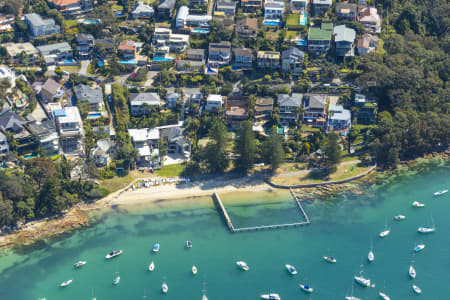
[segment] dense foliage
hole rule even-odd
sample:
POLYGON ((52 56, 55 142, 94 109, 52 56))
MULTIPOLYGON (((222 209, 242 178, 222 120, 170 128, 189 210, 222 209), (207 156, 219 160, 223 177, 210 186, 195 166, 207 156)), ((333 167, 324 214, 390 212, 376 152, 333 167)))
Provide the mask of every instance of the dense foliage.
POLYGON ((65 160, 56 164, 50 159, 37 158, 26 161, 23 173, 18 171, 12 173, 4 171, 0 171, 0 227, 6 225, 12 225, 19 221, 28 221, 32 219, 56 214, 61 212, 77 202, 94 200, 105 196, 107 192, 89 181, 84 182, 80 181, 74 181, 70 179, 71 164, 65 160))

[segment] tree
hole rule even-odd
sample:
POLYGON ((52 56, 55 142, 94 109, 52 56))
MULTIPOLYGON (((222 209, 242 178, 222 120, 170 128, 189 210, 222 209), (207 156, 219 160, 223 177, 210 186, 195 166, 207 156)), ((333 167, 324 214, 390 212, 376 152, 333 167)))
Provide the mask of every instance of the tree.
POLYGON ((42 185, 48 180, 57 176, 58 172, 55 165, 51 159, 41 158, 34 158, 26 162, 25 169, 25 174, 29 176, 34 180, 35 180, 38 185, 38 189, 40 189, 42 185))
POLYGON ((236 168, 243 172, 247 172, 252 166, 255 160, 256 148, 255 139, 254 134, 252 128, 252 123, 249 121, 244 121, 240 123, 240 128, 238 133, 238 137, 236 143, 236 149, 239 155, 236 161, 236 168))
POLYGON ((263 142, 262 147, 262 152, 264 163, 269 164, 271 167, 273 173, 279 166, 281 164, 284 153, 281 140, 278 134, 277 135, 276 127, 272 127, 270 133, 269 137, 263 142))
POLYGON ((206 145, 205 152, 205 162, 210 173, 221 173, 225 171, 229 164, 228 158, 228 152, 227 148, 229 144, 228 134, 225 126, 223 122, 219 118, 215 118, 212 123, 211 128, 209 132, 209 137, 211 141, 206 145))
POLYGON ((329 174, 335 172, 337 168, 337 165, 340 163, 341 159, 341 149, 338 143, 338 136, 335 132, 331 132, 328 136, 324 147, 324 152, 323 163, 324 167, 329 174))

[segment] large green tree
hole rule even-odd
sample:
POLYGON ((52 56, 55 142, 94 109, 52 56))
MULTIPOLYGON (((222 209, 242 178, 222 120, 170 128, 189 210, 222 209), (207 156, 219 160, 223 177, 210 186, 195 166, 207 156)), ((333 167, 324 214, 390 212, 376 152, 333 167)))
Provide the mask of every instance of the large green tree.
POLYGON ((336 171, 337 167, 341 160, 341 149, 338 143, 339 137, 335 132, 331 132, 327 137, 325 143, 324 148, 323 165, 324 167, 328 173, 332 173, 336 171))
POLYGON ((256 146, 254 134, 252 128, 252 123, 249 121, 244 121, 240 123, 240 128, 238 132, 238 136, 236 142, 236 150, 239 156, 236 161, 236 169, 243 172, 247 172, 251 168, 255 161, 256 151, 256 146))
POLYGON ((273 173, 279 166, 281 164, 284 153, 282 142, 277 132, 275 127, 272 127, 269 137, 263 142, 262 147, 262 152, 264 163, 269 164, 271 167, 273 173))
POLYGON ((228 157, 229 151, 228 149, 229 141, 228 133, 224 124, 223 121, 218 118, 214 118, 211 128, 209 132, 209 136, 210 140, 206 146, 205 151, 205 160, 209 173, 220 173, 224 171, 228 167, 229 163, 228 157))

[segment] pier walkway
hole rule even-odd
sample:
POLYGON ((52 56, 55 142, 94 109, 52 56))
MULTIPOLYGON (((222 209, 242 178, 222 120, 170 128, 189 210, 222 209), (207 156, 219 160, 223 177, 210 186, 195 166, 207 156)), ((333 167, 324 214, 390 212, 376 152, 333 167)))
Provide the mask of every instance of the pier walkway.
POLYGON ((292 196, 305 220, 306 221, 300 222, 282 224, 266 225, 250 227, 235 228, 229 216, 227 211, 220 198, 217 192, 214 192, 213 199, 220 212, 224 219, 227 226, 232 233, 250 231, 255 231, 269 229, 276 229, 292 227, 301 226, 310 224, 309 218, 301 204, 301 202, 295 194, 291 188, 290 190, 291 196, 292 196))

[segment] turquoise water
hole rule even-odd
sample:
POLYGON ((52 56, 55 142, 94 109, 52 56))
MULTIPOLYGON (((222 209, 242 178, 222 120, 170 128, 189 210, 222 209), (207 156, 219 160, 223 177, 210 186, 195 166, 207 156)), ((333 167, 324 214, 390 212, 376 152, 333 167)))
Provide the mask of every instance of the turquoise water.
MULTIPOLYGON (((92 288, 97 299, 142 299, 145 289, 148 299, 201 299, 201 291, 205 280, 208 299, 257 299, 261 293, 276 292, 284 299, 309 299, 298 287, 298 283, 307 283, 315 289, 312 299, 342 299, 350 291, 353 277, 364 265, 364 274, 376 284, 376 288, 354 287, 355 295, 363 299, 378 299, 378 293, 381 288, 393 299, 414 299, 411 288, 412 281, 407 274, 415 241, 427 244, 425 250, 415 256, 416 282, 423 290, 422 299, 433 300, 448 299, 450 227, 448 212, 450 208, 450 194, 433 198, 432 193, 444 187, 450 188, 450 169, 445 167, 419 175, 405 176, 379 189, 367 188, 367 195, 357 196, 342 195, 326 201, 317 201, 304 205, 313 223, 308 226, 282 230, 231 234, 225 228, 210 199, 195 199, 168 202, 161 201, 154 205, 117 207, 95 216, 96 224, 59 240, 17 253, 4 252, 0 259, 0 299, 36 299, 44 296, 48 299, 90 299, 92 288), (419 226, 431 225, 433 219, 437 230, 434 234, 420 235, 416 231, 419 226), (123 249, 125 254, 111 261, 105 261, 104 257, 111 249, 123 249), (250 265, 250 272, 241 272, 235 265, 236 260, 244 260, 250 265), (283 267, 287 263, 297 266, 298 276, 289 276, 283 267), (384 229, 386 218, 392 234, 382 240, 377 234, 384 229), (368 264, 366 259, 371 240, 376 258, 372 264, 368 264), (323 254, 333 256, 339 261, 333 265, 325 263, 322 259, 323 254), (87 260, 87 265, 75 271, 71 265, 79 260, 87 260), (169 294, 163 295, 160 288, 164 277, 169 286, 169 294), (412 208, 411 204, 415 199, 427 204, 423 209, 412 208), (403 213, 408 218, 401 222, 393 222, 392 216, 403 213), (155 255, 150 251, 155 242, 161 243, 161 251, 155 255), (68 288, 60 288, 59 283, 72 278, 73 282, 68 288), (121 280, 118 286, 111 285, 116 273, 120 272, 121 280), (183 246, 187 239, 193 240, 193 248, 188 250, 183 246), (190 271, 193 264, 197 265, 199 272, 195 278, 190 271), (146 270, 152 260, 157 266, 153 273, 146 270)), ((236 196, 222 196, 233 220, 240 225, 291 221, 299 217, 287 192, 271 193, 247 193, 236 196), (239 208, 238 197, 254 199, 239 208), (255 204, 257 199, 268 204, 255 204)))

